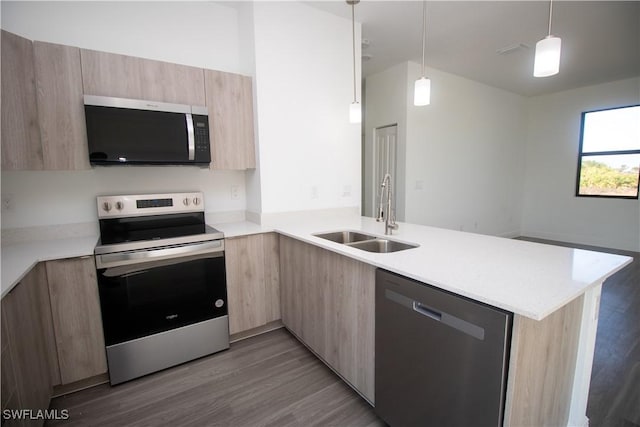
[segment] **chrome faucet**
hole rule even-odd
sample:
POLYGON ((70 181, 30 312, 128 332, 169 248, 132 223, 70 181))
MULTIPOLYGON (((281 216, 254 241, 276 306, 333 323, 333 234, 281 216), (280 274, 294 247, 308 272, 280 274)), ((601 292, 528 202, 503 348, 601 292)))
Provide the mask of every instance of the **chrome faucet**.
POLYGON ((381 184, 379 207, 376 221, 380 222, 384 220, 385 224, 385 235, 389 235, 392 234, 392 230, 397 230, 399 227, 395 220, 395 215, 392 209, 391 175, 387 173, 384 177, 381 184), (386 201, 387 208, 385 214, 383 207, 384 203, 383 200, 385 188, 387 191, 387 203, 386 201))

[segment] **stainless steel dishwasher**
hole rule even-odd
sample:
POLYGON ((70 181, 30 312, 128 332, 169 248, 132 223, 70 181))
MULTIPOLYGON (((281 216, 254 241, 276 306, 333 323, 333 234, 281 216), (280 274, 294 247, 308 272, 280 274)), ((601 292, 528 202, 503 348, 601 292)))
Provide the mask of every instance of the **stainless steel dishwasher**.
POLYGON ((411 426, 500 426, 503 422, 505 395, 513 314, 380 269, 376 272, 375 412, 392 427, 411 426))

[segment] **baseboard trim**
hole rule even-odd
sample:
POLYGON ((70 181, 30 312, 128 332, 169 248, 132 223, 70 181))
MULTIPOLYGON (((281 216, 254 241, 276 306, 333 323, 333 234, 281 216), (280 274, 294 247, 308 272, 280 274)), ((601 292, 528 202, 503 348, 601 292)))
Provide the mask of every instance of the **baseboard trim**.
POLYGON ((109 382, 109 377, 107 372, 68 384, 53 386, 52 398, 58 397, 86 389, 102 384, 109 382))
POLYGON ((596 238, 589 236, 579 236, 568 234, 536 231, 530 230, 522 230, 519 236, 523 236, 540 239, 574 244, 588 246, 635 252, 640 252, 640 246, 635 246, 640 242, 614 242, 596 238))
POLYGON ((279 318, 278 320, 270 322, 264 325, 244 331, 236 333, 230 335, 230 343, 233 343, 249 338, 279 329, 285 326, 279 318))

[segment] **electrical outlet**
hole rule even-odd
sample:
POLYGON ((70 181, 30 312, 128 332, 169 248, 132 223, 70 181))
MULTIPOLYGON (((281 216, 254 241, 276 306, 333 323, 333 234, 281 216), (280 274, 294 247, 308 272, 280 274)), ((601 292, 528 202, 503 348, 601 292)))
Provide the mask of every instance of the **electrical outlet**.
POLYGON ((311 189, 311 195, 310 193, 311 199, 317 199, 318 197, 318 187, 316 186, 312 186, 311 189))
POLYGON ((3 194, 2 197, 2 211, 12 211, 13 209, 14 202, 13 201, 13 195, 9 194, 3 194))
POLYGON ((239 199, 239 186, 237 185, 232 185, 231 188, 231 198, 232 200, 236 200, 239 199))
POLYGON ((351 186, 349 185, 345 185, 343 188, 342 197, 350 197, 351 195, 351 186))
POLYGON ((415 190, 423 190, 423 187, 424 185, 422 180, 418 180, 416 181, 415 182, 415 190))

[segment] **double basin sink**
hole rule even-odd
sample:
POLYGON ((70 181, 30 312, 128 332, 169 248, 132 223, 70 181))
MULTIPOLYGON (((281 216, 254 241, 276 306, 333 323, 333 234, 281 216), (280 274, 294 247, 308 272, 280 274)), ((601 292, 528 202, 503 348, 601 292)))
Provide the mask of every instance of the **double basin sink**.
POLYGON ((420 245, 414 244, 406 243, 379 237, 361 232, 349 231, 335 231, 337 232, 321 233, 314 234, 314 236, 328 240, 365 251, 377 253, 388 253, 401 251, 418 247, 420 245))

